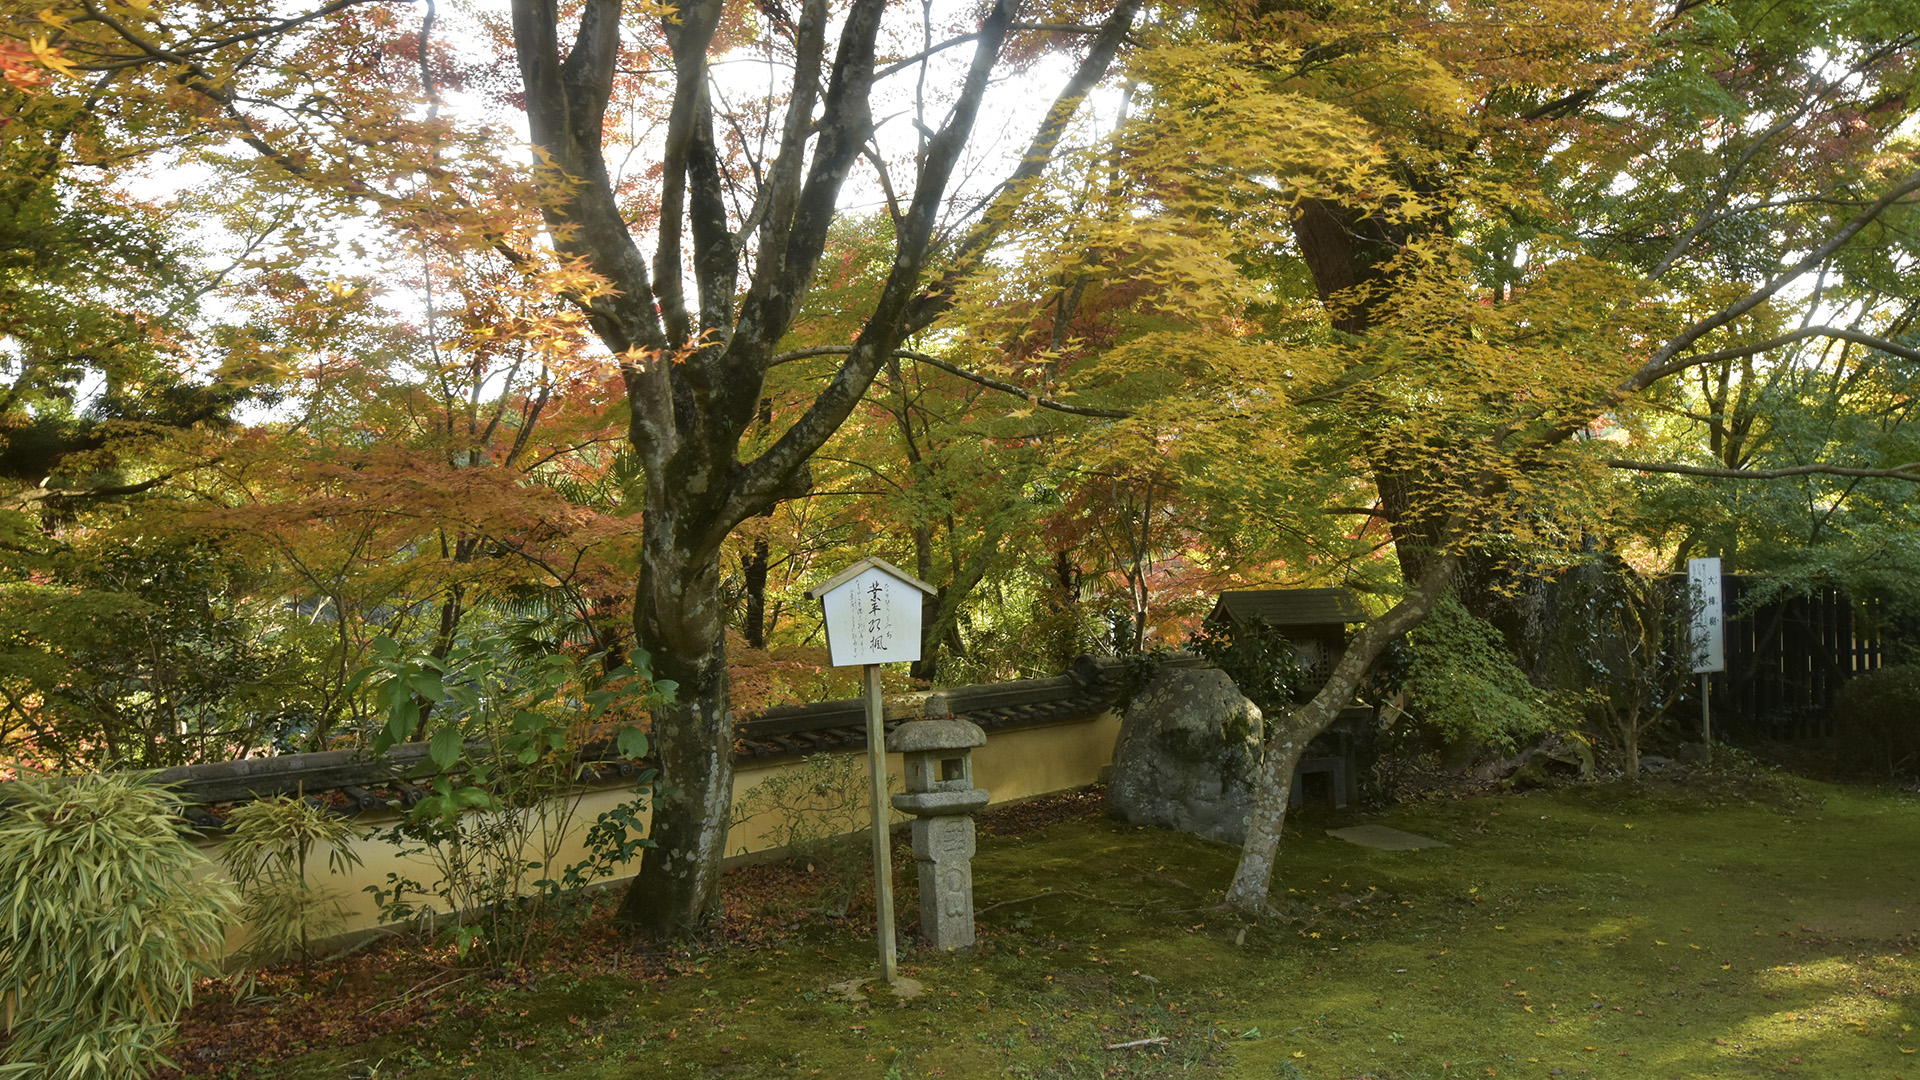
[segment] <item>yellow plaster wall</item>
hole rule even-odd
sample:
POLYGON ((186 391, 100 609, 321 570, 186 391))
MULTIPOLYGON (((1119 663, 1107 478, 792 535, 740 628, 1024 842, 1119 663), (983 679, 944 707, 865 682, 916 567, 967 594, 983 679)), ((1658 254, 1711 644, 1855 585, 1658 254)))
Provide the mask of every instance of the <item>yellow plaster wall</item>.
MULTIPOLYGON (((1119 729, 1119 717, 1109 712, 1090 720, 992 734, 985 746, 973 751, 974 783, 991 791, 993 806, 1093 784, 1110 760, 1119 729)), ((362 839, 351 845, 363 864, 337 876, 329 872, 326 851, 316 851, 309 861, 309 877, 335 893, 345 910, 341 934, 355 938, 382 925, 369 885, 387 888, 389 873, 424 882, 433 877, 431 865, 421 858, 402 859, 394 846, 376 839, 362 839)), ((630 787, 588 789, 577 796, 569 830, 555 865, 560 869, 584 857, 583 836, 600 814, 633 797, 630 787)), ((768 851, 776 845, 765 833, 770 821, 751 820, 731 831, 726 848, 731 859, 768 851)), ((734 793, 736 803, 766 779, 795 765, 791 759, 763 764, 749 761, 736 770, 734 793)), ((218 873, 218 837, 201 841, 210 861, 203 873, 218 873)), ((392 816, 368 814, 361 817, 372 831, 392 826, 392 816)), ((889 754, 889 774, 897 783, 903 768, 899 754, 889 754)), ((234 927, 228 945, 237 949, 244 941, 244 927, 234 927)), ((630 878, 630 874, 607 879, 614 886, 630 878)), ((896 813, 896 822, 907 819, 896 813)))

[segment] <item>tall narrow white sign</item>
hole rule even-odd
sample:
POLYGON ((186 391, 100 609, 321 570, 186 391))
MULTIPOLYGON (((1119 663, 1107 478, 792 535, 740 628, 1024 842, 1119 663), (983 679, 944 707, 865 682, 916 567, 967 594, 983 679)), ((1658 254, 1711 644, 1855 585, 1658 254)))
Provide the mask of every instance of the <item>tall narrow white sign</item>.
POLYGON ((1698 673, 1725 671, 1725 626, 1721 572, 1721 560, 1717 557, 1689 559, 1689 588, 1692 604, 1692 630, 1693 672, 1698 673))

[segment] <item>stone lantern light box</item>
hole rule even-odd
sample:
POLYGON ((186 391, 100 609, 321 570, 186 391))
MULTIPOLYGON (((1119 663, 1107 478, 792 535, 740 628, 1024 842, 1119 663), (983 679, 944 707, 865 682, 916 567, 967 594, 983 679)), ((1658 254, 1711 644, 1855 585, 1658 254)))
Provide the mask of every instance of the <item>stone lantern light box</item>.
POLYGON ((971 751, 987 743, 985 732, 976 725, 961 719, 925 719, 901 723, 887 739, 888 750, 902 754, 905 771, 905 794, 893 795, 892 804, 898 809, 923 817, 972 812, 989 802, 989 792, 973 787, 971 751))

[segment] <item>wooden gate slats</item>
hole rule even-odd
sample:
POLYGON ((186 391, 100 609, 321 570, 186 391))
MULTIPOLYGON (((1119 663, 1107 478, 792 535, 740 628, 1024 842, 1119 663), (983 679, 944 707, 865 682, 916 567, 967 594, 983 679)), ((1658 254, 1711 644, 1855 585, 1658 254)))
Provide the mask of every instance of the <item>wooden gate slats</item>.
MULTIPOLYGON (((1835 733, 1828 711, 1846 679, 1882 667, 1884 651, 1876 600, 1851 600, 1840 587, 1824 586, 1807 595, 1786 598, 1758 606, 1743 616, 1729 618, 1726 630, 1727 671, 1712 681, 1716 725, 1787 741, 1831 738, 1835 733)), ((1724 611, 1741 612, 1756 582, 1732 574, 1724 579, 1724 611)))

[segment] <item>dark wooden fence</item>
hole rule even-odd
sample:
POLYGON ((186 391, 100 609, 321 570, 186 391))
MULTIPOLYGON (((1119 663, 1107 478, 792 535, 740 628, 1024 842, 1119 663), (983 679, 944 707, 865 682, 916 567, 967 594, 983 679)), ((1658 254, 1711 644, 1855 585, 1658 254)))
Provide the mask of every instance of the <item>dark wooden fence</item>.
POLYGON ((1712 678, 1712 701, 1715 729, 1788 742, 1833 737, 1830 706, 1846 679, 1882 666, 1884 649, 1876 601, 1850 598, 1838 587, 1823 587, 1808 595, 1778 599, 1749 609, 1748 600, 1762 585, 1761 581, 1730 575, 1723 582, 1727 627, 1727 671, 1712 678))

